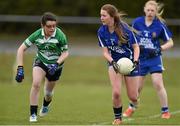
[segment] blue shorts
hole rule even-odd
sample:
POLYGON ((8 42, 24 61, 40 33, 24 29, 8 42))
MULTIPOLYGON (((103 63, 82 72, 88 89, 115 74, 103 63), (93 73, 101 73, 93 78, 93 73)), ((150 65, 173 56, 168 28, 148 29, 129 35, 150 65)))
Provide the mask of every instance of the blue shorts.
POLYGON ((138 65, 129 75, 125 75, 128 76, 132 77, 136 76, 140 76, 140 66, 138 65))
POLYGON ((164 69, 163 65, 162 58, 161 56, 156 56, 158 57, 148 58, 150 59, 145 59, 141 60, 140 58, 140 76, 144 76, 148 74, 148 73, 152 73, 150 74, 155 73, 162 73, 162 72, 164 69))

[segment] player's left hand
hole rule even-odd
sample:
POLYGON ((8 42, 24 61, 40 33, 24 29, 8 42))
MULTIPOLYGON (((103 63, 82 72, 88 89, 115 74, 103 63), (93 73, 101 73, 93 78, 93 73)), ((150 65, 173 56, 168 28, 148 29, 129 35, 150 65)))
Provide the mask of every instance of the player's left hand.
POLYGON ((149 49, 149 55, 150 57, 154 57, 160 55, 161 54, 161 50, 159 48, 157 49, 149 49))
POLYGON ((48 67, 48 72, 50 75, 54 75, 55 73, 58 69, 59 64, 57 63, 53 64, 50 64, 46 67, 48 67))
POLYGON ((140 51, 142 54, 144 51, 145 50, 143 45, 139 45, 140 51))
POLYGON ((139 65, 139 61, 133 61, 133 68, 131 72, 135 70, 138 66, 139 65))

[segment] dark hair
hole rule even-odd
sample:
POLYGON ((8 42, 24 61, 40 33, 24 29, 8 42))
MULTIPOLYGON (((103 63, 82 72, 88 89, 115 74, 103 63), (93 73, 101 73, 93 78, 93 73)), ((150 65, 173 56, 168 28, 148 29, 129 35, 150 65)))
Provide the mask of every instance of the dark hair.
POLYGON ((47 24, 45 23, 48 21, 57 21, 56 17, 53 13, 49 12, 45 12, 42 17, 41 20, 41 22, 43 26, 47 24))

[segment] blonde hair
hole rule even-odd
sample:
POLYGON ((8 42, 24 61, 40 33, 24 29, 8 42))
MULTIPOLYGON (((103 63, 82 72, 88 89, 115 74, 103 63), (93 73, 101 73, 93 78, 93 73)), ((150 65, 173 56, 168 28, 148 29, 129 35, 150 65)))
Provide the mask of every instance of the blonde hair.
POLYGON ((161 22, 165 22, 165 21, 162 17, 163 12, 164 10, 163 11, 164 4, 163 3, 159 3, 155 1, 157 0, 150 0, 146 2, 144 7, 146 7, 148 5, 154 5, 156 7, 157 11, 156 16, 161 22))
POLYGON ((127 24, 123 21, 122 22, 122 17, 127 14, 123 13, 125 12, 118 12, 118 10, 114 5, 108 4, 106 4, 102 6, 101 9, 102 10, 108 11, 107 12, 110 16, 114 18, 114 21, 115 31, 121 41, 121 43, 127 43, 127 39, 126 36, 123 31, 123 24, 127 24))

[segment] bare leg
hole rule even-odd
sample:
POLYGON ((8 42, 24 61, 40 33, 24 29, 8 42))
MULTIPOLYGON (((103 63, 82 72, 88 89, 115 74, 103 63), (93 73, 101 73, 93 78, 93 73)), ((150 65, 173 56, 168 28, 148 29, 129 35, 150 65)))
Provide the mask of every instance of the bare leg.
POLYGON ((38 101, 40 88, 41 83, 45 76, 45 72, 39 67, 34 67, 33 70, 33 81, 30 93, 30 104, 33 105, 38 105, 38 101))
POLYGON ((44 96, 42 108, 40 110, 39 114, 40 116, 44 116, 48 114, 49 108, 49 104, 51 103, 53 95, 53 90, 55 86, 55 82, 57 81, 50 81, 47 79, 45 79, 44 90, 44 96))
POLYGON ((158 96, 160 100, 161 107, 167 107, 168 105, 167 95, 165 87, 164 87, 162 75, 161 73, 153 73, 151 76, 154 88, 156 89, 158 96))
POLYGON ((45 76, 45 72, 39 67, 37 66, 33 68, 33 74, 32 72, 33 76, 33 80, 31 89, 30 94, 30 116, 31 114, 30 118, 30 122, 35 122, 37 121, 37 117, 38 101, 40 88, 41 82, 45 76))
POLYGON ((144 77, 140 76, 130 77, 126 76, 125 79, 125 80, 127 91, 128 98, 130 99, 129 107, 127 108, 123 114, 124 117, 128 117, 132 116, 132 115, 137 107, 138 105, 138 99, 141 91, 143 87, 144 81, 144 77))
POLYGON ((123 76, 120 74, 116 74, 113 68, 111 67, 109 67, 109 76, 112 87, 112 94, 113 108, 115 120, 114 119, 113 124, 119 124, 121 123, 122 115, 122 107, 121 92, 121 88, 123 76))
POLYGON ((121 94, 121 90, 120 92, 122 83, 123 76, 119 74, 116 74, 111 66, 109 69, 109 77, 111 82, 112 88, 112 96, 114 108, 115 107, 123 106, 122 105, 121 96, 120 98, 121 94))
POLYGON ((55 82, 57 81, 48 81, 46 78, 44 88, 44 96, 46 101, 51 101, 52 100, 53 90, 55 86, 55 82))
POLYGON ((126 76, 125 78, 125 82, 127 91, 127 94, 130 100, 135 104, 137 104, 138 96, 138 88, 139 80, 139 76, 131 77, 126 76))

